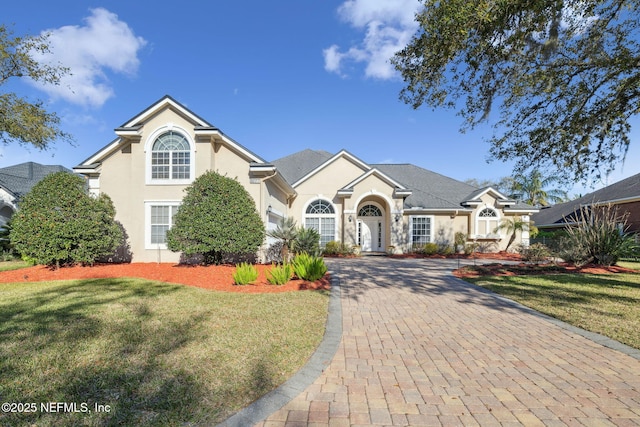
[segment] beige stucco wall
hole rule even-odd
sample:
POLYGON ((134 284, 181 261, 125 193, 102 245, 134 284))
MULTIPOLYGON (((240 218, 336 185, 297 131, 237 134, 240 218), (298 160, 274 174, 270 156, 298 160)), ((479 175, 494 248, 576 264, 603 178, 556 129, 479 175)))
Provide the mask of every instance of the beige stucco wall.
MULTIPOLYGON (((496 233, 497 238, 485 238, 475 236, 483 230, 478 230, 478 213, 488 206, 493 209, 499 214, 496 222, 499 226, 503 221, 518 217, 522 218, 524 214, 518 213, 513 213, 505 212, 503 208, 498 204, 496 198, 487 192, 481 198, 482 203, 475 207, 469 219, 469 240, 478 244, 481 251, 501 251, 505 250, 509 242, 510 236, 503 228, 496 233)), ((522 233, 518 232, 515 240, 512 244, 509 250, 515 250, 522 242, 522 233)))
MULTIPOLYGON (((127 233, 133 260, 137 262, 178 262, 181 254, 162 249, 150 249, 145 247, 145 235, 147 228, 145 213, 145 202, 159 201, 166 202, 180 202, 184 196, 184 189, 189 185, 156 185, 146 182, 147 160, 145 146, 150 147, 155 132, 171 123, 174 130, 186 134, 195 147, 194 164, 196 177, 209 170, 213 170, 231 178, 236 178, 247 190, 256 202, 256 206, 266 206, 260 180, 254 182, 250 179, 249 172, 250 161, 224 144, 217 145, 207 141, 197 140, 193 130, 195 125, 169 109, 166 109, 151 118, 143 125, 140 141, 127 144, 121 149, 103 160, 99 179, 100 191, 109 195, 116 206, 116 219, 121 222, 127 233)), ((284 199, 282 190, 272 189, 271 201, 284 199)), ((266 220, 266 208, 260 209, 261 217, 266 220)))
POLYGON ((337 191, 358 177, 363 174, 363 169, 346 158, 339 158, 334 161, 299 185, 295 188, 297 195, 290 207, 289 211, 289 215, 296 219, 298 225, 304 225, 304 216, 305 210, 309 203, 319 198, 328 200, 333 204, 336 211, 336 239, 340 240, 343 233, 343 228, 342 213, 344 209, 343 204, 343 199, 337 196, 337 191))

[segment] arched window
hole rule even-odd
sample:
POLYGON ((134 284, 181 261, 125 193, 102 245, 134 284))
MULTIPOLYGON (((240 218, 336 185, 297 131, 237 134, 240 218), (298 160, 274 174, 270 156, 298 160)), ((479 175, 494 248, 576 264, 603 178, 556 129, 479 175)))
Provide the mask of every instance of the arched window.
POLYGON ((191 173, 191 149, 188 141, 182 134, 172 131, 168 131, 157 137, 152 146, 151 155, 151 180, 186 180, 190 179, 191 173))
POLYGON ((381 211, 377 206, 373 205, 365 205, 359 210, 358 215, 358 216, 365 217, 378 217, 382 216, 382 212, 381 211))
POLYGON ((494 231, 498 228, 499 218, 497 211, 489 207, 485 207, 485 208, 479 211, 477 215, 477 226, 476 230, 478 235, 484 237, 489 237, 497 235, 497 231, 494 231))
POLYGON ((307 208, 306 213, 309 214, 333 214, 335 213, 334 209, 332 205, 326 201, 321 199, 318 199, 310 204, 307 208))
POLYGON ((327 242, 335 240, 336 230, 336 225, 335 210, 332 204, 325 200, 321 199, 317 199, 309 204, 305 212, 304 224, 306 228, 314 228, 320 235, 320 243, 321 247, 325 246, 327 242))

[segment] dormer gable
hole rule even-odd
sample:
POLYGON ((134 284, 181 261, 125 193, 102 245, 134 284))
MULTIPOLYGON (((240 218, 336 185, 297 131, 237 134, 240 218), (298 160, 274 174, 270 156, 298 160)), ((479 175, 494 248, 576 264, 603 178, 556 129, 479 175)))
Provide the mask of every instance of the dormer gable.
POLYGON ((345 159, 361 169, 364 172, 368 171, 372 169, 370 165, 355 156, 347 151, 343 149, 327 160, 315 168, 292 184, 294 188, 300 185, 307 180, 320 172, 324 169, 340 159, 345 159))
POLYGON ((506 196, 502 193, 492 187, 485 187, 473 192, 462 201, 462 206, 469 207, 474 207, 478 206, 483 203, 482 198, 483 196, 487 195, 495 199, 496 207, 509 207, 515 205, 517 201, 506 196))
MULTIPOLYGON (((220 145, 225 145, 247 161, 253 163, 266 163, 263 159, 225 134, 219 129, 193 112, 170 96, 165 96, 115 129, 117 138, 82 162, 73 170, 97 170, 104 159, 119 151, 126 150, 130 144, 140 143, 145 126, 156 117, 168 111, 175 115, 175 121, 180 121, 187 124, 186 130, 195 137, 195 143, 211 143, 216 150, 220 145)), ((167 128, 172 128, 174 123, 166 123, 167 128)))

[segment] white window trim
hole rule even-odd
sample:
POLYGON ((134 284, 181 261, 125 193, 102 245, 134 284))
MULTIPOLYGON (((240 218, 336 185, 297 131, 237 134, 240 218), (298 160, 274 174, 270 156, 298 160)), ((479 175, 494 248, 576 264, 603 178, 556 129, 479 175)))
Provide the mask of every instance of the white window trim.
POLYGON ((144 149, 145 151, 145 181, 146 185, 187 185, 192 183, 195 178, 195 142, 187 130, 179 126, 170 123, 157 129, 147 138, 144 149), (169 131, 173 131, 181 134, 187 141, 190 147, 190 165, 190 177, 187 179, 152 179, 152 151, 153 145, 158 137, 169 131))
POLYGON ((338 210, 334 203, 328 199, 322 196, 318 196, 310 199, 303 207, 302 212, 303 226, 306 227, 306 222, 307 218, 324 218, 333 217, 334 221, 334 241, 340 241, 338 230, 338 210), (309 206, 318 200, 321 200, 325 202, 333 208, 334 214, 308 214, 306 213, 309 206))
MULTIPOLYGON (((491 232, 487 234, 478 234, 479 226, 479 222, 481 221, 489 222, 490 220, 485 219, 480 219, 480 212, 486 209, 492 209, 496 214, 495 221, 497 221, 497 225, 499 226, 501 222, 501 215, 499 210, 494 207, 487 205, 485 205, 478 209, 475 215, 475 238, 480 239, 502 239, 501 229, 496 233, 491 232)), ((487 218, 486 216, 482 218, 487 218)))
POLYGON ((430 227, 429 242, 434 243, 435 215, 410 215, 409 218, 409 239, 408 243, 410 247, 413 246, 413 225, 414 219, 419 218, 426 218, 430 220, 430 227))
POLYGON ((151 201, 144 201, 144 210, 145 244, 145 249, 150 250, 157 250, 159 249, 164 250, 168 249, 166 244, 157 244, 151 243, 151 206, 180 206, 182 201, 170 200, 153 200, 151 201))

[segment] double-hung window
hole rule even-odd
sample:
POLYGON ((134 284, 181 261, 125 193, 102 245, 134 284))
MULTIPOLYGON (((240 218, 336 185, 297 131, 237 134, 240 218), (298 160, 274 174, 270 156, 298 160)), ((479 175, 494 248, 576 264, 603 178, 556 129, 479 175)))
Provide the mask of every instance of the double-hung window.
POLYGON ((146 218, 146 247, 154 249, 158 248, 166 250, 166 233, 174 225, 174 219, 179 207, 179 202, 145 202, 146 218))
POLYGON ((432 242, 433 220, 433 216, 410 216, 410 222, 411 238, 412 246, 423 246, 424 244, 432 242))

